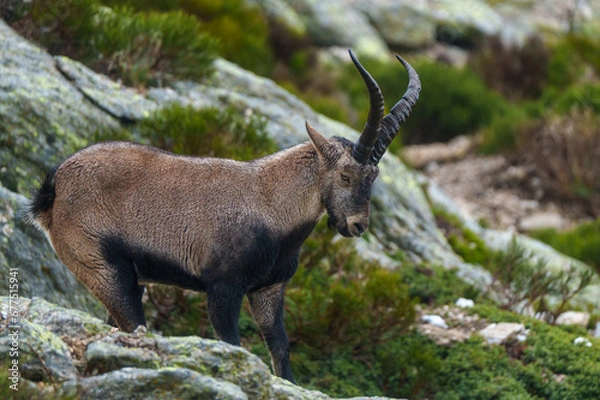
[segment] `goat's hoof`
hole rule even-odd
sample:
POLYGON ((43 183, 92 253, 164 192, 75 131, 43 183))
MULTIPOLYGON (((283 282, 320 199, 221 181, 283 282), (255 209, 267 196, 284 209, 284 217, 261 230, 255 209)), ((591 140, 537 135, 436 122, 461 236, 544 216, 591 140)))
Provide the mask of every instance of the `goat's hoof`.
POLYGON ((136 327, 133 332, 135 334, 146 334, 147 332, 147 328, 145 326, 141 325, 140 325, 136 327))

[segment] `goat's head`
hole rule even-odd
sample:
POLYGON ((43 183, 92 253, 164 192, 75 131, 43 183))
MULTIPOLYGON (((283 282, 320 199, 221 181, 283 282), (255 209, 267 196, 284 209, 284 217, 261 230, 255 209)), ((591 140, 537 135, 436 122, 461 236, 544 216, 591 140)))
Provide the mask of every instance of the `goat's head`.
POLYGON ((354 143, 344 138, 336 137, 328 140, 307 122, 306 127, 311 140, 322 162, 320 174, 323 200, 329 216, 329 226, 337 229, 340 234, 347 237, 359 237, 368 229, 372 186, 379 172, 377 165, 388 147, 409 115, 419 96, 421 86, 418 73, 404 60, 397 55, 398 59, 408 71, 409 79, 408 87, 404 95, 392 108, 389 114, 384 117, 384 100, 378 84, 358 61, 350 50, 349 52, 352 60, 365 82, 370 94, 370 109, 365 127, 358 141, 354 143))

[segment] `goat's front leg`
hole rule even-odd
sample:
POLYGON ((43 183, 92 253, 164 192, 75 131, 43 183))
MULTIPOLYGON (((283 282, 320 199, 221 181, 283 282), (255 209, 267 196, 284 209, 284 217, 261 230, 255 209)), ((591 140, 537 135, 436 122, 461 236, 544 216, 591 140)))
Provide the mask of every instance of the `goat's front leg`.
POLYGON ((270 353, 273 367, 276 375, 295 383, 292 374, 289 359, 289 343, 283 320, 285 283, 280 283, 248 294, 253 316, 261 331, 270 353))
POLYGON ((240 346, 239 321, 240 309, 244 294, 241 289, 225 284, 218 284, 207 290, 207 303, 210 320, 218 339, 234 345, 240 346))

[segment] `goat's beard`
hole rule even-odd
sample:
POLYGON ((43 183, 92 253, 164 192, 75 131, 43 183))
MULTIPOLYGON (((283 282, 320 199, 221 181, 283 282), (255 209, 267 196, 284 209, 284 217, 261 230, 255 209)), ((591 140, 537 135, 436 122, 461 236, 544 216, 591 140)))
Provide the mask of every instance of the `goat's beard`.
POLYGON ((340 220, 330 213, 328 213, 328 219, 327 224, 329 229, 333 231, 336 231, 345 237, 352 237, 352 235, 345 224, 340 223, 340 220))
POLYGON ((337 227, 338 221, 337 223, 337 218, 336 218, 331 215, 328 216, 327 224, 329 229, 331 230, 335 230, 337 227))
POLYGON ((326 207, 326 209, 328 217, 327 224, 329 229, 332 230, 336 230, 339 222, 338 218, 335 216, 330 207, 326 207))

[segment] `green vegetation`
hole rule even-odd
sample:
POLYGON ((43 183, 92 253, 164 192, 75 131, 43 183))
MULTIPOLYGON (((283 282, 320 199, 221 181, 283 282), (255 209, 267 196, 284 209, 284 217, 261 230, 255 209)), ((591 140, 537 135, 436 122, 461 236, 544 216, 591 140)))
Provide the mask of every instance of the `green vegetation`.
POLYGON ((229 158, 240 160, 249 160, 275 152, 277 148, 272 140, 268 138, 265 130, 266 120, 261 116, 254 114, 245 114, 231 107, 223 109, 212 108, 198 109, 191 106, 182 106, 175 103, 171 106, 162 109, 138 124, 137 129, 140 136, 149 138, 152 144, 163 149, 180 154, 229 158))
POLYGON ((596 220, 591 222, 585 223, 570 231, 562 232, 558 232, 554 230, 543 230, 532 233, 532 236, 548 244, 559 251, 582 261, 594 267, 598 274, 600 274, 600 220, 596 220))
MULTIPOLYGON (((576 268, 562 269, 552 268, 546 260, 536 257, 513 240, 508 248, 500 251, 489 249, 481 239, 473 232, 465 227, 463 223, 457 218, 440 209, 435 209, 434 212, 438 226, 445 236, 455 252, 463 257, 466 262, 480 265, 492 273, 492 281, 484 293, 476 294, 469 297, 475 299, 485 300, 489 291, 493 291, 499 297, 496 302, 499 308, 507 310, 517 310, 529 305, 539 312, 548 313, 550 321, 554 321, 558 315, 565 311, 572 298, 592 283, 595 273, 591 270, 580 271, 576 268), (557 304, 550 304, 547 300, 550 296, 560 300, 557 304)), ((587 228, 586 233, 593 233, 594 227, 591 232, 587 228)))
MULTIPOLYGON (((140 12, 153 12, 170 13, 180 10, 202 22, 201 29, 202 31, 219 40, 220 46, 219 55, 241 66, 258 74, 267 76, 271 74, 275 65, 275 56, 269 42, 271 32, 266 19, 256 6, 251 6, 242 0, 161 0, 157 1, 147 0, 136 0, 127 2, 129 6, 140 12)), ((104 4, 118 8, 123 2, 116 0, 101 0, 104 4)))
POLYGON ((121 79, 127 84, 135 86, 149 83, 154 84, 173 78, 186 79, 198 79, 212 72, 212 63, 216 56, 217 46, 216 41, 202 31, 200 22, 195 18, 181 11, 159 12, 136 12, 131 8, 121 6, 111 9, 105 7, 97 0, 43 0, 33 2, 25 22, 34 26, 31 35, 48 48, 50 52, 59 52, 81 60, 95 69, 121 79))
POLYGON ((465 227, 462 221, 457 217, 439 208, 434 208, 433 211, 436 218, 436 223, 456 253, 462 257, 468 263, 483 265, 493 256, 493 252, 488 248, 480 237, 473 231, 465 227))

